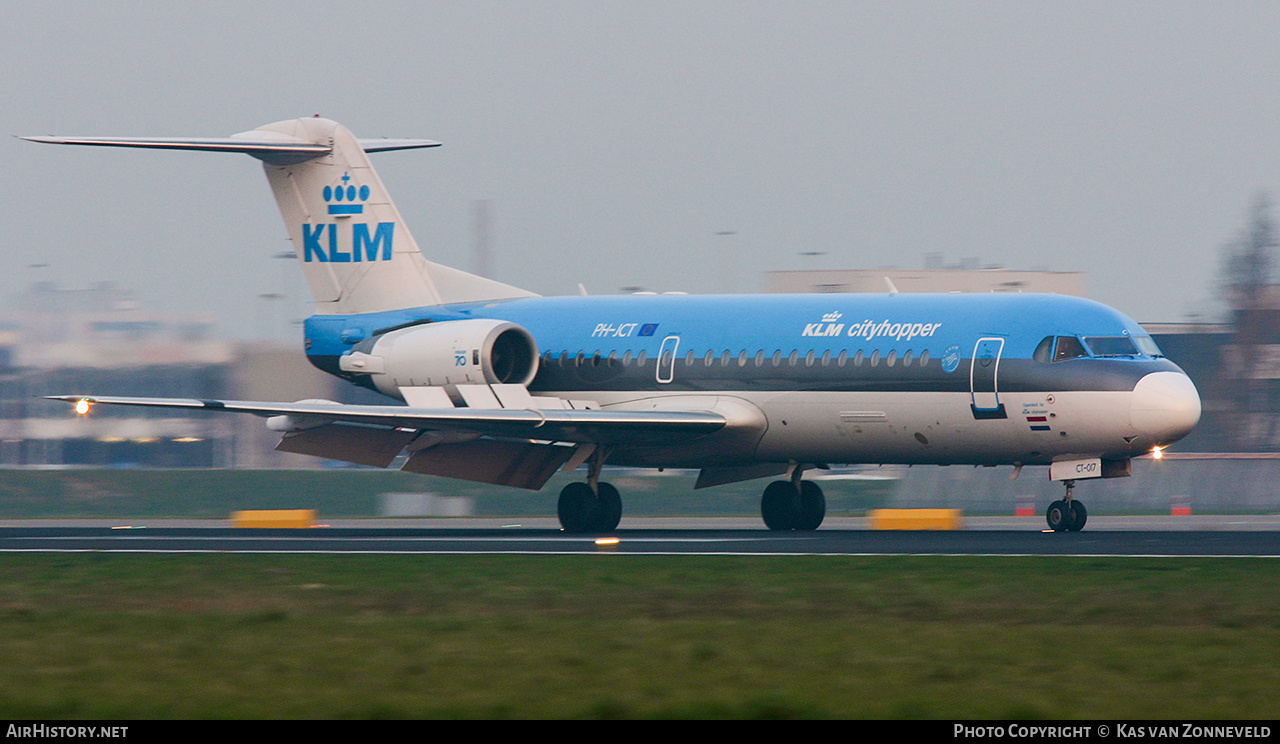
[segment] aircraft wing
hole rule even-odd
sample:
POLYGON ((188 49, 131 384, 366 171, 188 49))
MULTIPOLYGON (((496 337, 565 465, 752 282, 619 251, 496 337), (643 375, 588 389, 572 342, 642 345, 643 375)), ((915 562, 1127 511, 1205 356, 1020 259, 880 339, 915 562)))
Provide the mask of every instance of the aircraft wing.
POLYGON ((247 413, 267 418, 267 427, 283 434, 276 450, 385 468, 407 452, 401 470, 537 490, 559 469, 574 470, 597 450, 620 446, 664 445, 689 440, 719 431, 732 423, 727 416, 711 411, 623 411, 571 408, 460 408, 381 405, 349 405, 328 401, 275 402, 100 396, 46 396, 51 399, 75 404, 78 412, 85 413, 94 405, 119 405, 202 411, 247 413))
POLYGON ((350 405, 327 401, 276 402, 99 396, 74 396, 60 395, 46 398, 75 404, 96 405, 120 405, 252 414, 263 417, 289 417, 276 427, 280 431, 309 429, 336 423, 402 429, 468 433, 486 436, 601 445, 663 443, 710 434, 725 427, 729 421, 720 413, 695 411, 641 411, 487 408, 425 408, 389 405, 350 405))

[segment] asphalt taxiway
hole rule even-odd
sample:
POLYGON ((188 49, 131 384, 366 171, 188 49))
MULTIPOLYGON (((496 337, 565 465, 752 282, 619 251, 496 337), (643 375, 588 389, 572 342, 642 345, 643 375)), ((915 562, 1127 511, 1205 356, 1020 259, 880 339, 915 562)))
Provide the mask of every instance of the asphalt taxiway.
POLYGON ((816 532, 771 533, 752 519, 630 518, 612 533, 597 535, 566 534, 550 519, 337 520, 308 529, 252 529, 228 527, 225 522, 182 520, 29 520, 0 522, 0 552, 206 553, 459 554, 800 555, 1033 555, 1056 556, 1233 556, 1280 557, 1280 515, 1194 517, 1097 517, 1080 533, 1054 533, 1043 530, 1043 519, 1024 517, 966 518, 964 529, 948 531, 871 530, 861 518, 833 518, 816 532))

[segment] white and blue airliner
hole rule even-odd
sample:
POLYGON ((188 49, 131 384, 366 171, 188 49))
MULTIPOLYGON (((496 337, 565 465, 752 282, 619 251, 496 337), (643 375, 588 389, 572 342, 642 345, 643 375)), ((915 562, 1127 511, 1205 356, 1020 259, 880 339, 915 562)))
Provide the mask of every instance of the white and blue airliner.
POLYGON ((1054 531, 1079 531, 1088 517, 1072 486, 1079 479, 1129 476, 1132 458, 1156 452, 1191 432, 1202 411, 1196 388, 1136 322, 1107 306, 1079 298, 1039 294, 902 294, 542 296, 429 261, 420 250, 369 161, 366 153, 438 146, 427 140, 360 140, 332 120, 308 118, 270 124, 232 137, 194 139, 30 137, 41 142, 245 153, 262 161, 317 307, 305 324, 305 351, 313 366, 398 401, 398 405, 345 405, 330 401, 267 402, 65 395, 83 413, 96 403, 252 413, 283 435, 276 449, 373 466, 539 490, 557 470, 586 469, 586 480, 567 485, 559 494, 558 517, 567 532, 601 532, 616 529, 623 509, 617 488, 599 479, 604 465, 700 469, 696 488, 782 475, 763 489, 763 522, 773 530, 814 530, 826 515, 822 490, 802 473, 840 463, 1047 466, 1049 478, 1065 482, 1066 496, 1047 507, 1047 522, 1054 531))

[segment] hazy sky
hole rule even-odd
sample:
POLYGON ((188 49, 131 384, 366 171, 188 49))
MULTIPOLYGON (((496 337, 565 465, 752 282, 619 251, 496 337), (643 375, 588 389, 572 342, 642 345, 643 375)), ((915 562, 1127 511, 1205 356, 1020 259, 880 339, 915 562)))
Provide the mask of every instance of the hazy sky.
MULTIPOLYGON (((69 2, 7 4, 0 26, 1 97, 8 134, 225 136, 277 120, 322 114, 366 137, 427 137, 445 142, 441 149, 373 155, 374 162, 428 258, 472 270, 473 202, 491 200, 494 278, 546 294, 617 292, 623 286, 694 292, 761 289, 764 271, 800 268, 922 268, 926 252, 1017 268, 1088 271, 1090 295, 1144 321, 1176 321, 1209 308, 1223 245, 1242 231, 1256 193, 1280 189, 1280 2, 796 2, 575 2, 69 2)), ((52 279, 71 289, 106 280, 131 285, 154 310, 216 313, 227 333, 252 337, 264 316, 262 293, 286 293, 293 318, 307 314, 297 266, 271 257, 291 248, 258 163, 247 156, 55 147, 4 137, 0 149, 8 190, 0 290, 9 296, 34 280, 52 279)))

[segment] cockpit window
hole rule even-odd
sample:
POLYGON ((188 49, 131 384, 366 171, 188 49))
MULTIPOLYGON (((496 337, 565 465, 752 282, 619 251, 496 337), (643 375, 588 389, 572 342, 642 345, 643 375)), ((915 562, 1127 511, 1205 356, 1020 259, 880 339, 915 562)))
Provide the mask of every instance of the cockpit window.
POLYGON ((1052 358, 1053 343, 1054 339, 1051 335, 1041 341, 1036 348, 1033 354, 1033 359, 1038 362, 1045 364, 1051 362, 1052 358))
POLYGON ((1163 357, 1164 355, 1154 340, 1149 336, 1142 335, 1138 336, 1134 336, 1134 340, 1140 350, 1148 356, 1155 357, 1163 357))
POLYGON ((1053 362, 1058 362, 1081 357, 1088 356, 1088 353, 1077 337, 1072 336, 1060 336, 1056 338, 1056 345, 1053 357, 1053 362))
POLYGON ((1093 356, 1102 357, 1127 356, 1136 356, 1140 353, 1132 338, 1128 336, 1107 336, 1103 337, 1088 337, 1084 340, 1093 356))

